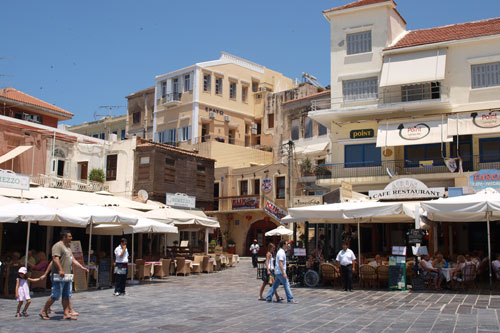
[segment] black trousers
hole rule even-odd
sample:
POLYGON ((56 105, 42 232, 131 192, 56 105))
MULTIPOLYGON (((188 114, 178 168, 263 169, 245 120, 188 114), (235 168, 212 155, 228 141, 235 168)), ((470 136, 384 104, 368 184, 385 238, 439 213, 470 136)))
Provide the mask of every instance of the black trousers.
POLYGON ((344 290, 352 290, 352 275, 353 273, 352 264, 348 265, 342 265, 340 266, 341 270, 342 280, 343 280, 344 290))
POLYGON ((126 284, 127 274, 115 274, 115 293, 125 293, 125 288, 126 284))
POLYGON ((258 267, 257 266, 257 261, 258 257, 257 259, 257 254, 252 254, 252 263, 254 268, 258 267))

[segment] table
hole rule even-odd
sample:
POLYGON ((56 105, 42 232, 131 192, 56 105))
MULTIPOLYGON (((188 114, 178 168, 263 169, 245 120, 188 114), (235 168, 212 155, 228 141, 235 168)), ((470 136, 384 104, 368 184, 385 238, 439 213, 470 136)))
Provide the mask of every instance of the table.
POLYGON ((151 264, 151 277, 153 277, 155 272, 155 267, 159 267, 161 270, 162 264, 162 262, 160 261, 146 261, 145 264, 151 264))
POLYGON ((452 268, 442 268, 440 269, 447 282, 451 281, 451 271, 454 269, 452 268))

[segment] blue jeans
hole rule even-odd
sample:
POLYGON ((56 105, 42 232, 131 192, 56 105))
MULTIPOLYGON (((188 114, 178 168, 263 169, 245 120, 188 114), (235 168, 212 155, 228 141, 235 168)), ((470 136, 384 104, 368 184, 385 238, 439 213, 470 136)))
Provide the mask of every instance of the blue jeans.
POLYGON ((283 274, 275 274, 275 280, 273 284, 266 297, 267 302, 268 301, 272 301, 272 297, 275 292, 280 285, 281 283, 284 287, 285 293, 286 293, 287 301, 289 302, 293 301, 293 295, 291 291, 290 286, 288 279, 284 278, 283 274))
POLYGON ((51 278, 52 280, 51 298, 55 301, 56 301, 62 296, 63 299, 70 299, 72 295, 72 282, 62 282, 54 281, 52 276, 51 278))

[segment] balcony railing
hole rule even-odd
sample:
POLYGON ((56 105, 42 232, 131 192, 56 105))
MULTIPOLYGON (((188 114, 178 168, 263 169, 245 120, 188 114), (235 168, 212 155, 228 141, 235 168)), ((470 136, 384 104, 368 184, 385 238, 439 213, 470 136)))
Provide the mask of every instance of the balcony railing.
POLYGON ((158 100, 159 103, 157 104, 167 104, 173 102, 179 102, 182 96, 182 93, 176 92, 172 92, 174 93, 169 93, 163 96, 159 99, 158 100))
MULTIPOLYGON (((320 166, 323 170, 322 172, 313 174, 318 179, 330 179, 343 178, 366 177, 405 175, 432 174, 439 173, 450 173, 450 171, 444 164, 443 159, 436 159, 434 160, 393 160, 377 162, 371 162, 330 164, 325 164, 320 166)), ((496 155, 477 155, 466 158, 462 157, 462 168, 464 172, 473 171, 478 171, 482 169, 500 169, 500 154, 496 155)), ((302 176, 308 176, 307 174, 302 176)))
POLYGON ((387 105, 399 103, 415 103, 425 101, 430 101, 441 102, 447 100, 448 92, 448 88, 436 83, 430 83, 393 87, 380 88, 375 92, 362 92, 352 95, 346 95, 323 99, 313 100, 311 106, 312 111, 337 108, 346 108, 372 104, 381 105, 387 105))
POLYGON ((102 183, 97 182, 86 179, 81 179, 77 180, 51 175, 40 174, 31 178, 31 182, 35 183, 43 187, 57 188, 73 190, 89 192, 95 192, 105 190, 106 192, 109 188, 108 186, 102 183))

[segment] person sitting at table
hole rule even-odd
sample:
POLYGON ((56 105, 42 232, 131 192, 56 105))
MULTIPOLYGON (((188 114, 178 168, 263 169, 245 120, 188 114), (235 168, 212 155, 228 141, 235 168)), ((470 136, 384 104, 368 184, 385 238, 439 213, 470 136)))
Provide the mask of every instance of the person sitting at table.
POLYGON ((34 271, 45 271, 49 263, 48 262, 45 254, 43 251, 39 251, 36 255, 36 264, 34 265, 29 262, 28 261, 28 266, 34 271))
POLYGON ((465 267, 468 264, 464 255, 459 255, 457 258, 457 264, 455 268, 450 272, 452 287, 452 288, 456 287, 454 286, 456 282, 457 281, 461 281, 462 277, 462 271, 465 267))
POLYGON ((438 269, 445 267, 446 263, 446 261, 441 253, 438 253, 434 259, 434 260, 432 263, 433 267, 434 267, 438 269))
POLYGON ((314 265, 314 258, 312 254, 311 253, 308 257, 308 259, 306 263, 306 268, 308 269, 312 269, 314 265))
POLYGON ((498 254, 496 260, 492 261, 492 269, 498 281, 499 279, 500 281, 500 254, 498 254))
POLYGON ((423 273, 425 278, 433 281, 434 286, 436 290, 441 290, 440 286, 443 280, 443 276, 437 268, 433 267, 431 260, 429 255, 425 255, 422 259, 419 264, 420 266, 424 271, 423 273))
POLYGON ((375 268, 379 266, 383 266, 384 264, 380 255, 378 253, 375 257, 375 260, 369 262, 368 265, 369 265, 375 268))
MULTIPOLYGON (((31 265, 35 265, 36 263, 36 259, 34 256, 34 254, 36 251, 32 249, 31 248, 28 252, 28 267, 32 268, 31 267, 31 265)), ((26 256, 23 256, 20 260, 21 264, 24 265, 25 265, 26 256)))
POLYGON ((25 264, 20 262, 20 253, 18 252, 13 252, 11 258, 10 264, 14 266, 23 265, 25 264))

